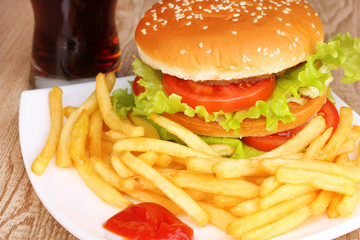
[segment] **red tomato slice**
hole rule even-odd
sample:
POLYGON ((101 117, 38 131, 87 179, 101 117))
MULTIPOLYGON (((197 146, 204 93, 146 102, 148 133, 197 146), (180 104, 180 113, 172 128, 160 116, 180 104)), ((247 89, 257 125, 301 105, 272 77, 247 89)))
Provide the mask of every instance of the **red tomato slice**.
POLYGON ((139 85, 138 81, 143 78, 140 77, 138 76, 137 75, 133 83, 133 91, 136 96, 140 94, 141 93, 145 92, 146 88, 140 85, 139 85))
MULTIPOLYGON (((268 136, 258 137, 245 137, 241 140, 246 144, 256 149, 263 151, 270 151, 285 143, 299 132, 305 127, 306 123, 305 124, 290 130, 278 133, 273 134, 268 136)), ((318 114, 324 117, 326 122, 326 128, 333 127, 333 132, 335 131, 338 125, 339 119, 339 115, 337 109, 331 101, 327 99, 325 103, 319 111, 318 114)))
POLYGON ((171 75, 163 74, 163 87, 165 92, 169 95, 173 93, 182 96, 182 102, 185 103, 194 108, 197 106, 204 106, 208 112, 217 112, 221 110, 225 112, 230 112, 243 110, 255 105, 256 101, 261 100, 265 100, 271 96, 274 90, 276 81, 274 76, 268 79, 262 80, 254 84, 244 83, 246 82, 238 83, 232 83, 225 85, 210 85, 205 83, 188 80, 184 80, 171 75))

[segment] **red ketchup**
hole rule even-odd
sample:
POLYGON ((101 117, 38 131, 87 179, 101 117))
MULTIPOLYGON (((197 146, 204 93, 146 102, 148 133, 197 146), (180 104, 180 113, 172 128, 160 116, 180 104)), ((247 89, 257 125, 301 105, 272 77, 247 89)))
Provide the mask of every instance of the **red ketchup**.
POLYGON ((148 203, 143 203, 132 205, 123 210, 112 217, 104 224, 104 228, 118 235, 135 240, 190 240, 193 236, 193 230, 181 221, 169 211, 165 208, 157 204, 156 203, 148 203))

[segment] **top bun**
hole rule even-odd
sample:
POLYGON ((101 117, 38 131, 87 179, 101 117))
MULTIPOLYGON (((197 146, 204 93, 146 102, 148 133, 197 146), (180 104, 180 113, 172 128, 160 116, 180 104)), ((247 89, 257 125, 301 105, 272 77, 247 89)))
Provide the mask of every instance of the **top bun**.
POLYGON ((164 73, 184 79, 190 79, 194 81, 215 80, 229 80, 246 78, 279 72, 303 62, 307 56, 313 54, 317 48, 316 44, 323 41, 323 27, 317 14, 306 1, 298 0, 229 0, 225 1, 215 0, 164 0, 157 3, 147 11, 139 23, 135 33, 135 39, 141 59, 146 63, 156 69, 160 69, 164 73))

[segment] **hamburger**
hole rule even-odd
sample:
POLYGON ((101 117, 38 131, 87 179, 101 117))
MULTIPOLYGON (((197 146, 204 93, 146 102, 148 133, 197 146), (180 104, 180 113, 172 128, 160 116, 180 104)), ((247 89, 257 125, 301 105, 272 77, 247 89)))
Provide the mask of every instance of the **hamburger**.
POLYGON ((306 1, 298 0, 286 1, 260 0, 164 0, 155 4, 148 10, 140 21, 135 32, 135 40, 140 58, 136 58, 133 63, 134 71, 137 76, 133 84, 134 106, 124 106, 120 93, 114 94, 114 107, 120 115, 131 108, 134 114, 147 116, 152 113, 162 114, 198 134, 211 143, 236 141, 238 146, 239 140, 261 151, 268 151, 287 141, 303 127, 314 115, 321 114, 325 117, 328 127, 337 127, 338 114, 333 104, 326 99, 329 94, 329 84, 333 79, 330 71, 342 67, 345 73, 344 82, 353 82, 360 79, 359 66, 359 39, 353 39, 347 34, 335 36, 324 44, 324 31, 318 15, 306 1), (354 49, 358 51, 356 56, 354 49))

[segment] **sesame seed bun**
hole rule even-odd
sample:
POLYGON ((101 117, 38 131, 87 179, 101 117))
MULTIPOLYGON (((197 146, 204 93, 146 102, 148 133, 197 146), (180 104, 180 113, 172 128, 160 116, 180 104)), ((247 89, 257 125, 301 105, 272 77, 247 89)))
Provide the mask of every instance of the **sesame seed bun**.
POLYGON ((146 63, 156 69, 160 69, 164 73, 184 79, 190 79, 194 81, 215 80, 231 80, 276 73, 302 62, 316 50, 316 44, 323 41, 323 29, 319 17, 306 1, 296 0, 290 1, 250 0, 217 1, 219 0, 189 1, 165 0, 157 3, 145 13, 135 32, 135 39, 141 59, 146 63))
POLYGON ((234 137, 261 136, 265 136, 271 134, 288 130, 295 128, 305 123, 315 116, 317 112, 321 109, 326 100, 327 93, 323 94, 325 95, 316 98, 310 99, 303 105, 292 102, 288 104, 291 112, 295 116, 295 121, 289 123, 283 124, 280 120, 277 130, 274 132, 270 132, 266 130, 266 121, 264 117, 257 119, 246 119, 241 123, 241 127, 240 131, 236 136, 232 130, 227 131, 221 126, 216 122, 206 122, 201 118, 196 116, 192 117, 188 117, 182 113, 178 113, 172 114, 164 113, 164 117, 165 116, 174 121, 182 125, 195 133, 206 136, 221 137, 234 137))

